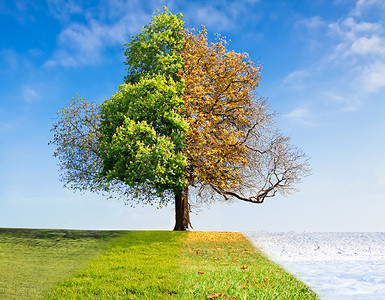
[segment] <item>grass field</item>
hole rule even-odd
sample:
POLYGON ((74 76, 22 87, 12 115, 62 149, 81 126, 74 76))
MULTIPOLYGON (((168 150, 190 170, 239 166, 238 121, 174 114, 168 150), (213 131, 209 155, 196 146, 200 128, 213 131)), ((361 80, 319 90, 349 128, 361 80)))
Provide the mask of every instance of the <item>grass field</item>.
POLYGON ((0 299, 37 299, 41 297, 54 285, 65 278, 70 276, 77 270, 84 267, 104 251, 113 239, 121 235, 123 232, 98 231, 43 230, 23 229, 0 229, 0 299))
POLYGON ((181 243, 186 237, 185 232, 147 231, 132 231, 113 242, 112 247, 82 270, 53 289, 47 298, 52 299, 167 299, 180 299, 177 295, 180 289, 180 277, 175 275, 179 274, 180 264, 180 255, 181 243))
POLYGON ((305 285, 265 258, 239 233, 192 232, 142 231, 83 231, 0 229, 0 299, 182 299, 317 299, 316 295, 305 285))

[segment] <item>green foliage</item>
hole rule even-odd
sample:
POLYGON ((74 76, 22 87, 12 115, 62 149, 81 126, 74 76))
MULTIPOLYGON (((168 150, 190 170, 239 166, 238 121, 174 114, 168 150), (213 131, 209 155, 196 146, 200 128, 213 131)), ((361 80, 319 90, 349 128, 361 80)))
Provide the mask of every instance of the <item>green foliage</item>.
POLYGON ((181 115, 183 104, 180 96, 183 92, 183 82, 178 74, 179 70, 183 65, 179 52, 182 46, 182 28, 183 22, 180 15, 172 15, 165 7, 165 12, 154 16, 152 21, 144 28, 142 33, 134 37, 126 46, 128 74, 125 78, 126 83, 119 87, 119 91, 102 105, 100 129, 101 135, 100 151, 103 164, 103 174, 109 180, 119 180, 131 187, 146 185, 154 189, 158 195, 162 195, 165 191, 180 193, 187 184, 184 173, 187 162, 186 158, 183 154, 185 143, 184 133, 188 130, 188 125, 181 115))
POLYGON ((122 232, 114 231, 90 231, 56 230, 16 229, 0 229, 0 299, 39 299, 52 287, 65 278, 70 276, 77 270, 84 267, 92 260, 102 253, 110 244, 114 238, 121 236, 122 232))
POLYGON ((179 97, 183 90, 181 86, 176 84, 170 79, 166 80, 165 76, 159 75, 157 77, 149 79, 143 79, 135 85, 127 84, 120 85, 118 91, 110 100, 106 100, 102 106, 102 124, 101 129, 104 140, 112 137, 117 128, 123 125, 127 118, 135 122, 145 121, 152 126, 155 131, 160 135, 170 136, 175 143, 178 151, 182 150, 184 146, 183 139, 178 132, 187 130, 187 125, 180 114, 178 113, 183 106, 183 102, 179 97))
POLYGON ((100 112, 100 106, 91 102, 87 102, 85 98, 76 96, 66 103, 68 105, 58 112, 58 117, 54 123, 51 130, 54 134, 53 140, 49 143, 57 146, 53 155, 59 159, 59 165, 61 173, 61 179, 68 188, 76 190, 105 191, 109 190, 109 185, 101 175, 102 165, 99 150, 99 142, 100 134, 99 130, 100 112))
POLYGON ((159 207, 163 205, 171 198, 171 194, 166 191, 161 195, 155 193, 151 184, 137 184, 133 186, 129 186, 120 180, 107 180, 106 176, 102 174, 103 168, 103 163, 101 158, 100 141, 100 110, 101 106, 88 101, 84 98, 76 96, 69 100, 67 106, 58 112, 58 117, 54 123, 52 130, 54 134, 53 140, 49 143, 56 145, 54 156, 58 158, 61 175, 60 179, 64 182, 64 186, 75 191, 83 191, 88 190, 109 198, 113 198, 124 199, 132 205, 157 202, 159 207))
POLYGON ((182 43, 183 37, 182 31, 183 27, 183 18, 182 14, 174 15, 164 6, 164 12, 159 14, 154 14, 152 20, 142 29, 142 33, 132 37, 130 42, 124 45, 126 48, 125 52, 127 69, 128 74, 125 78, 125 82, 129 84, 136 84, 144 77, 151 78, 159 74, 163 74, 167 77, 171 77, 176 83, 182 79, 178 76, 178 72, 183 66, 183 60, 180 55, 183 45, 182 43))

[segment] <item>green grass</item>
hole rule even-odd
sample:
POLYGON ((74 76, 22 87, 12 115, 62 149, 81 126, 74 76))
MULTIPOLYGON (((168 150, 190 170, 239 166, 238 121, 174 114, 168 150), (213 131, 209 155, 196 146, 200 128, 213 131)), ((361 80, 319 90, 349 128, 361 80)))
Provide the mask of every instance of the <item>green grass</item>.
POLYGON ((209 295, 222 294, 216 299, 319 299, 309 288, 275 264, 271 263, 240 234, 234 233, 143 231, 108 232, 98 231, 28 230, 0 229, 0 299, 186 299, 207 299, 209 295))
POLYGON ((180 278, 176 275, 180 269, 180 253, 181 243, 186 237, 186 232, 143 231, 131 231, 113 243, 112 247, 81 271, 52 290, 46 299, 179 299, 180 278))
POLYGON ((15 229, 0 229, 0 299, 37 299, 41 297, 54 285, 65 278, 70 276, 77 270, 86 266, 90 261, 98 256, 106 249, 113 239, 121 235, 123 232, 105 231, 87 231, 53 230, 15 229))

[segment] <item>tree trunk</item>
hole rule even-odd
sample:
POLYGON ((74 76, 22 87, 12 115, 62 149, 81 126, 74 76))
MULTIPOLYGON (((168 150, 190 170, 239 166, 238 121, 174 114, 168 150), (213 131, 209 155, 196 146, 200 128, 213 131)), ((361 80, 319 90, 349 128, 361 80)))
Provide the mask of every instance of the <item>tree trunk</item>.
POLYGON ((192 229, 192 227, 190 221, 189 215, 190 209, 189 211, 188 194, 188 186, 186 186, 183 191, 179 194, 175 194, 175 219, 176 221, 174 229, 176 231, 184 231, 192 229))

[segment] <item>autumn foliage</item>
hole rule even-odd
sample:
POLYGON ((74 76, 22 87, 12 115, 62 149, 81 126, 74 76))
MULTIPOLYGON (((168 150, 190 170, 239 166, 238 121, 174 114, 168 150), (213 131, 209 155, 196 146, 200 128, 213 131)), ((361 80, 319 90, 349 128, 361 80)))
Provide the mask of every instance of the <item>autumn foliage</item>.
POLYGON ((189 129, 186 135, 186 143, 187 147, 185 153, 188 159, 188 178, 190 184, 204 182, 225 189, 233 188, 241 183, 240 167, 246 165, 245 153, 249 150, 243 142, 246 137, 247 130, 252 125, 249 118, 252 112, 248 108, 252 100, 252 92, 258 85, 261 67, 247 59, 247 54, 226 50, 227 41, 218 35, 215 43, 208 44, 206 29, 198 31, 184 29, 184 46, 181 53, 184 61, 184 66, 179 72, 185 82, 184 91, 182 96, 185 106, 184 115, 189 125, 189 129))
POLYGON ((261 204, 266 198, 274 196, 278 192, 285 195, 294 189, 294 184, 298 183, 301 177, 308 175, 307 161, 302 151, 290 145, 290 139, 281 135, 275 126, 274 117, 266 103, 255 91, 259 84, 262 67, 250 60, 247 53, 238 53, 227 50, 228 42, 218 34, 214 43, 209 43, 206 30, 202 26, 201 30, 184 29, 184 46, 181 52, 185 66, 179 72, 185 83, 182 99, 184 100, 184 115, 190 127, 186 134, 186 145, 185 154, 188 160, 186 175, 190 186, 198 188, 198 195, 205 201, 221 198, 225 200, 236 199, 261 204))

